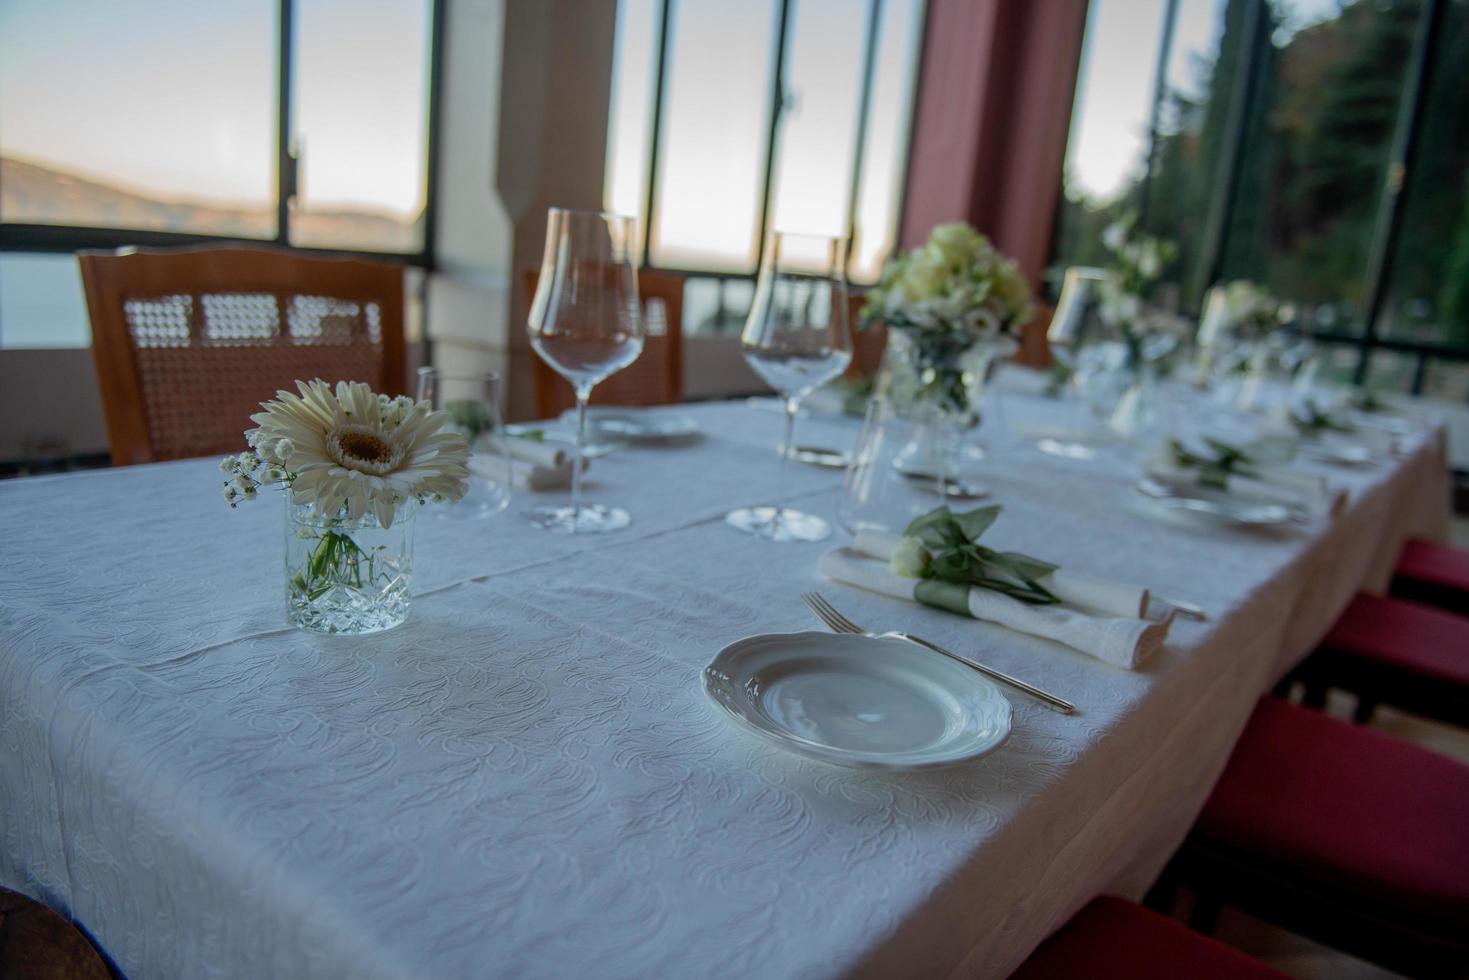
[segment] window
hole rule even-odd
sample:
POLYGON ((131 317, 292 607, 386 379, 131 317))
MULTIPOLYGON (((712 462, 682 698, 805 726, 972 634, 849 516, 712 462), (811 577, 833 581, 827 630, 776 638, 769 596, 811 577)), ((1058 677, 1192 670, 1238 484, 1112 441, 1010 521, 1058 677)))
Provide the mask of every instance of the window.
POLYGON ((1295 305, 1305 323, 1325 345, 1340 345, 1323 360, 1333 377, 1460 400, 1469 395, 1469 126, 1469 0, 1092 0, 1054 251, 1057 267, 1100 262, 1099 229, 1122 211, 1137 211, 1146 230, 1175 239, 1180 251, 1172 272, 1181 309, 1196 313, 1206 287, 1219 279, 1253 278, 1295 305), (1154 37, 1150 58, 1137 58, 1138 37, 1154 37))
POLYGON ((738 279, 755 273, 763 232, 774 228, 853 237, 851 276, 855 283, 873 282, 897 241, 912 102, 922 31, 922 0, 757 0, 737 5, 717 0, 622 0, 618 9, 604 206, 637 217, 644 236, 643 262, 652 266, 712 275, 708 282, 691 279, 685 297, 685 328, 691 330, 724 329, 741 321, 750 289, 738 279))
POLYGON ((366 252, 431 265, 429 159, 436 4, 429 0, 241 0, 231 3, 199 3, 194 0, 68 0, 12 0, 0 5, 0 277, 6 285, 0 311, 0 346, 86 346, 88 333, 73 259, 59 257, 80 248, 179 244, 216 239, 252 239, 284 246, 366 252))

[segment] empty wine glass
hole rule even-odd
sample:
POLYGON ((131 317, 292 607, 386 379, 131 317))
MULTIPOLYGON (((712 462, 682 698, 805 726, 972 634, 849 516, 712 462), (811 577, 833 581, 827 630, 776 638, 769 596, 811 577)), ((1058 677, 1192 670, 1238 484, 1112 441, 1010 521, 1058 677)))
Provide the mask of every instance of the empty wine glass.
POLYGON ((744 507, 727 514, 726 522, 739 530, 777 541, 820 541, 832 532, 825 519, 785 507, 788 447, 794 445, 794 423, 801 399, 821 385, 839 376, 851 362, 851 340, 847 325, 846 240, 841 238, 772 232, 765 242, 754 298, 741 339, 742 354, 756 374, 784 397, 786 421, 775 506, 744 507))
POLYGON ((481 518, 494 515, 508 507, 511 495, 512 471, 499 408, 499 376, 493 372, 451 374, 432 367, 423 367, 418 370, 417 399, 429 402, 435 410, 447 412, 451 421, 449 429, 463 435, 470 446, 468 491, 458 506, 437 509, 438 515, 449 518, 481 518))
POLYGON ((581 486, 587 403, 594 385, 633 362, 642 351, 644 337, 633 257, 633 219, 608 213, 549 208, 543 262, 529 316, 528 329, 532 346, 544 361, 574 386, 577 402, 577 459, 573 470, 571 506, 542 506, 526 512, 533 524, 544 529, 564 533, 615 532, 631 523, 625 509, 581 503, 581 486))

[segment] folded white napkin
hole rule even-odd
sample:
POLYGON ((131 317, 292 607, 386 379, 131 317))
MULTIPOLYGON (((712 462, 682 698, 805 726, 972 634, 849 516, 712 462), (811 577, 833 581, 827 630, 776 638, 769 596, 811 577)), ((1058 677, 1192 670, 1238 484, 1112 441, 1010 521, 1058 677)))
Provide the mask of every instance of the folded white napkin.
POLYGON ((513 460, 523 461, 542 467, 566 467, 570 464, 571 455, 565 446, 514 436, 497 435, 491 438, 494 446, 509 454, 513 460))
POLYGON ((967 613, 973 618, 995 623, 1016 631, 1056 641, 1124 669, 1135 669, 1164 645, 1173 614, 1160 621, 1126 618, 1100 617, 1054 605, 1030 605, 988 589, 968 588, 927 580, 902 578, 891 573, 886 562, 865 556, 852 548, 839 548, 824 553, 818 566, 822 574, 835 581, 908 601, 918 601, 917 589, 947 590, 954 595, 962 595, 967 613))
MULTIPOLYGON (((1289 474, 1279 470, 1259 470, 1260 477, 1248 477, 1232 474, 1223 477, 1223 491, 1240 499, 1302 509, 1312 516, 1336 516, 1344 509, 1347 499, 1345 490, 1329 488, 1323 478, 1300 479, 1304 474, 1289 474)), ((1201 481, 1201 473, 1197 468, 1177 466, 1170 453, 1165 457, 1158 453, 1144 461, 1144 473, 1152 479, 1180 488, 1221 489, 1211 483, 1201 481)))
MULTIPOLYGON (((1041 584, 1066 604, 1083 610, 1113 617, 1144 617, 1147 608, 1149 593, 1147 589, 1135 585, 1085 575, 1058 568, 1054 573, 1039 580, 1041 584)), ((889 560, 902 535, 883 530, 861 530, 856 536, 853 547, 857 552, 885 561, 889 560)))

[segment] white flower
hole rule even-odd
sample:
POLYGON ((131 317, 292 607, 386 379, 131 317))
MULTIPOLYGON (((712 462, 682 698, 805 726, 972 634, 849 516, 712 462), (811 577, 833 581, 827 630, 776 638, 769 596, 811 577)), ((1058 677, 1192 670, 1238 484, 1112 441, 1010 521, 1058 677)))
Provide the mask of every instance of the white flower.
POLYGON ((226 455, 221 461, 219 465, 220 471, 227 475, 232 475, 238 467, 238 463, 235 457, 226 455))
POLYGON ((427 402, 412 403, 399 425, 385 425, 380 401, 367 384, 339 382, 334 393, 329 385, 321 380, 297 383, 300 395, 280 391, 274 400, 261 405, 266 410, 251 417, 257 425, 258 440, 274 446, 287 439, 294 448, 289 462, 296 475, 290 489, 296 504, 313 504, 321 514, 333 515, 342 510, 355 522, 370 511, 384 528, 391 525, 397 505, 410 498, 440 494, 450 500, 459 500, 467 489, 469 447, 461 434, 441 430, 451 421, 445 412, 433 412, 427 402))
POLYGON ((223 490, 224 499, 229 503, 231 507, 235 506, 236 501, 239 496, 239 490, 232 484, 226 484, 223 490))
POLYGON ((905 578, 921 578, 928 567, 930 555, 919 538, 912 536, 904 536, 893 550, 889 559, 889 570, 895 575, 905 578))
POLYGON ((289 438, 282 438, 275 443, 273 452, 277 460, 284 462, 288 462, 294 452, 294 446, 292 442, 289 438))
POLYGON ((988 244, 987 240, 964 221, 937 225, 930 234, 929 244, 946 263, 955 266, 964 266, 970 264, 988 244))
POLYGON ((943 292, 947 273, 942 256, 924 251, 914 256, 906 265, 899 282, 910 301, 921 301, 935 298, 943 292))
POLYGON ((1127 221, 1119 220, 1108 225, 1103 231, 1101 235, 1102 244, 1110 251, 1117 252, 1122 248, 1127 239, 1129 229, 1127 221))

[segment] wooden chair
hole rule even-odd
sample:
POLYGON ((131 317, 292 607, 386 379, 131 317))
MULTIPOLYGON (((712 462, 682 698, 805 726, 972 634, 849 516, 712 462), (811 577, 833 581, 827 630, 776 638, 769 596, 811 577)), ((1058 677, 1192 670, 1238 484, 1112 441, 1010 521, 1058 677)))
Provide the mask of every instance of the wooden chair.
POLYGON ((0 888, 0 977, 34 980, 110 980, 112 975, 105 962, 83 933, 45 906, 13 891, 0 888))
POLYGON ((853 356, 846 373, 848 379, 854 381, 866 380, 875 377, 881 365, 887 339, 887 327, 881 323, 875 323, 865 329, 861 329, 861 313, 866 301, 866 294, 854 292, 848 298, 848 319, 853 341, 853 356))
MULTIPOLYGON (((661 299, 665 307, 667 330, 664 335, 646 337, 642 354, 632 364, 598 384, 592 394, 591 405, 643 406, 678 403, 683 397, 682 305, 684 276, 645 268, 638 272, 639 295, 643 303, 653 298, 661 299)), ((537 415, 541 418, 553 418, 575 405, 574 393, 569 383, 536 355, 533 359, 533 382, 537 415)), ((540 274, 535 270, 524 273, 527 300, 534 295, 540 274)))
POLYGON ((93 348, 114 465, 241 451, 250 415, 279 389, 293 390, 296 379, 360 380, 387 394, 404 393, 403 268, 394 263, 315 257, 266 248, 241 246, 78 253, 92 326, 93 348))

